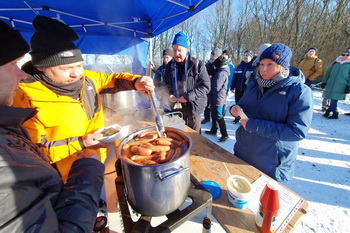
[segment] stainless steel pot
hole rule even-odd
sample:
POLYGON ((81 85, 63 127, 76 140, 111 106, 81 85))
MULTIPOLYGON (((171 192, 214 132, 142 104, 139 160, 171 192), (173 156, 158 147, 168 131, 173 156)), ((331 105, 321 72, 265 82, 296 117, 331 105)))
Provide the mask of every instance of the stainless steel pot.
POLYGON ((155 129, 155 127, 148 127, 131 134, 122 140, 117 149, 117 154, 121 162, 127 198, 129 203, 133 209, 141 214, 148 216, 160 216, 168 214, 176 210, 185 200, 188 195, 190 186, 190 150, 192 146, 192 141, 188 134, 181 130, 174 128, 166 127, 164 130, 174 132, 188 140, 189 144, 189 148, 182 156, 175 160, 167 163, 153 166, 140 166, 132 164, 123 159, 121 155, 123 145, 131 141, 140 133, 155 129))

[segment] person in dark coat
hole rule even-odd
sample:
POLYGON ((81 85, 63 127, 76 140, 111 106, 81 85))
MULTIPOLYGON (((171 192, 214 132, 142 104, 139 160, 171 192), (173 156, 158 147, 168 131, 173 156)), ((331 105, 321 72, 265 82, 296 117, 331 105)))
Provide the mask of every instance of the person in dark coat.
POLYGON ((172 61, 167 64, 165 75, 165 83, 169 90, 169 100, 172 111, 181 111, 183 115, 186 125, 198 132, 201 130, 201 115, 207 103, 207 95, 210 90, 210 80, 207 71, 203 62, 193 57, 191 57, 188 51, 189 44, 188 43, 187 36, 182 32, 180 32, 175 35, 173 42, 173 48, 174 56, 172 61))
POLYGON ((159 108, 164 110, 164 111, 169 113, 170 109, 167 90, 163 89, 165 69, 167 64, 171 61, 173 56, 173 50, 168 48, 163 50, 162 54, 163 58, 163 64, 159 67, 157 69, 155 73, 154 79, 155 91, 156 97, 159 102, 159 108))
MULTIPOLYGON (((222 53, 220 49, 217 48, 213 50, 210 55, 210 58, 205 65, 210 79, 211 81, 212 79, 213 74, 214 76, 215 70, 214 62, 221 54, 222 53)), ((210 122, 211 110, 209 102, 209 98, 208 97, 208 102, 206 108, 205 106, 204 114, 204 118, 201 123, 201 124, 205 124, 208 122, 210 122)))
POLYGON ((242 125, 236 130, 236 142, 234 146, 234 151, 235 155, 278 181, 283 181, 292 180, 294 173, 294 164, 296 160, 299 145, 299 141, 305 138, 311 124, 313 112, 313 98, 311 89, 304 84, 304 76, 300 70, 294 67, 290 67, 290 60, 292 56, 292 52, 289 47, 280 43, 270 45, 261 55, 259 71, 254 81, 249 84, 238 104, 231 107, 230 112, 232 115, 237 116, 245 114, 248 119, 240 119, 242 125))
POLYGON ((17 63, 29 50, 29 46, 18 31, 13 30, 8 24, 0 20, 0 112, 0 172, 2 176, 0 183, 0 205, 2 209, 0 216, 0 232, 40 232, 44 233, 55 232, 92 232, 97 213, 103 181, 104 165, 99 161, 99 157, 94 153, 79 154, 79 159, 74 162, 70 170, 67 183, 63 184, 61 177, 57 171, 50 164, 47 158, 31 140, 27 130, 20 125, 38 113, 34 108, 11 108, 14 94, 19 82, 27 78, 27 74, 18 68, 17 63))
MULTIPOLYGON (((248 77, 252 74, 253 70, 253 65, 252 67, 254 54, 252 50, 248 50, 244 52, 244 57, 240 64, 236 67, 231 86, 231 91, 235 93, 235 103, 238 103, 244 92, 247 86, 246 82, 248 77)), ((240 118, 239 117, 235 118, 235 119, 233 123, 238 123, 240 118)))
POLYGON ((229 138, 227 133, 223 110, 224 110, 224 106, 226 102, 227 91, 228 77, 230 71, 229 67, 226 63, 226 59, 225 56, 221 55, 214 61, 214 65, 216 69, 211 81, 211 89, 209 95, 208 94, 209 101, 208 101, 211 107, 212 121, 212 125, 211 130, 204 132, 208 134, 216 135, 219 124, 221 135, 219 142, 224 142, 229 138))

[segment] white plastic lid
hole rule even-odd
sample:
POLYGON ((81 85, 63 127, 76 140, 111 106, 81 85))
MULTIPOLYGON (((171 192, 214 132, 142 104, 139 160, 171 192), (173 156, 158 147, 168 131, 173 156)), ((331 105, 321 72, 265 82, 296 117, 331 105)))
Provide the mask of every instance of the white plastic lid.
POLYGON ((278 190, 279 188, 279 187, 278 183, 274 180, 270 179, 269 181, 268 179, 267 186, 272 190, 278 190))

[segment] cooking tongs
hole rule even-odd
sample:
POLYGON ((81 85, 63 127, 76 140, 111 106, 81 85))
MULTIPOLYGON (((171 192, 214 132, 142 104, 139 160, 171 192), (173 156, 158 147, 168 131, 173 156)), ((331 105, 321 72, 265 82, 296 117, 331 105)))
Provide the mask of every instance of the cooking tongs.
POLYGON ((159 114, 155 103, 155 95, 153 90, 152 92, 148 92, 148 96, 154 112, 155 113, 155 117, 156 127, 159 137, 165 137, 165 130, 162 118, 159 114))

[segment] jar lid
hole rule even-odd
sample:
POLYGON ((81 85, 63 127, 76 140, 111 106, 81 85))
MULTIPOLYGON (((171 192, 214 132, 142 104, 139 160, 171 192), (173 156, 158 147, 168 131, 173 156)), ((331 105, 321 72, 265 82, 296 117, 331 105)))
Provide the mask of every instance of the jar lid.
POLYGON ((222 193, 222 190, 220 186, 217 182, 208 180, 206 181, 201 182, 202 186, 210 193, 211 193, 213 200, 214 200, 220 197, 222 193))

